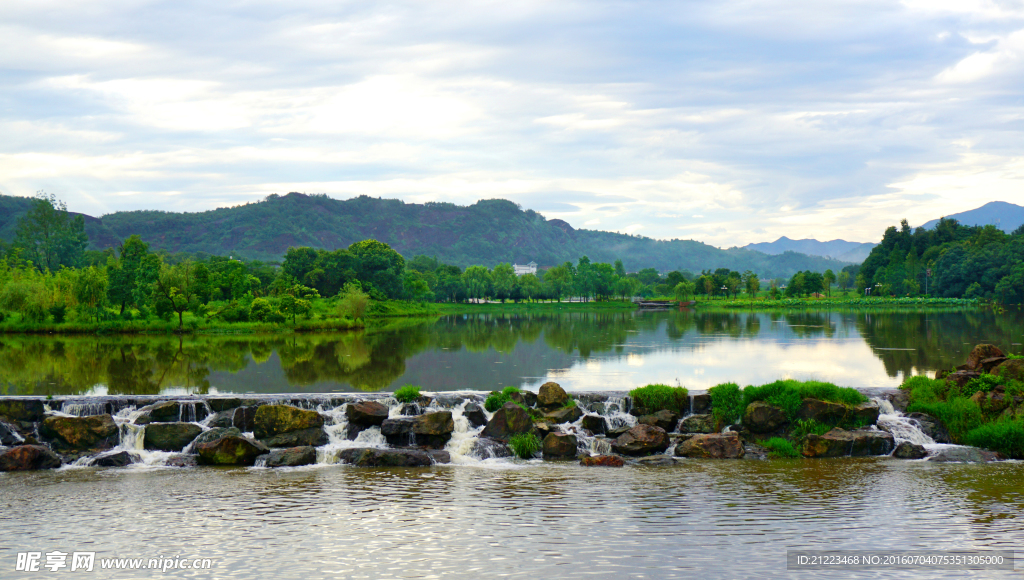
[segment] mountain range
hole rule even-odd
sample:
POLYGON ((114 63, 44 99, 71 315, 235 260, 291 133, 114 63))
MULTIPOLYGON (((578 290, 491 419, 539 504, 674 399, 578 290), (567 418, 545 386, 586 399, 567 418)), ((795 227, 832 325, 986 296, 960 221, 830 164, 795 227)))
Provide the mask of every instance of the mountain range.
POLYGON ((790 251, 816 256, 830 257, 844 262, 861 263, 868 255, 873 247, 878 244, 865 242, 851 242, 838 239, 824 242, 813 239, 792 240, 784 236, 773 242, 751 243, 742 248, 757 251, 771 255, 775 255, 790 251))
MULTIPOLYGON (((543 268, 588 256, 591 261, 611 263, 620 258, 628 272, 650 267, 660 271, 717 269, 751 270, 763 277, 787 277, 798 271, 841 270, 846 262, 788 251, 774 255, 741 248, 722 249, 692 240, 658 240, 641 236, 574 228, 564 220, 547 218, 504 199, 482 200, 468 206, 437 202, 421 204, 362 196, 342 201, 324 195, 286 194, 268 196, 264 201, 194 213, 154 211, 117 212, 99 217, 85 216, 85 226, 93 251, 115 246, 128 235, 137 234, 155 250, 171 252, 204 253, 270 261, 280 260, 289 247, 306 246, 331 250, 368 238, 384 241, 406 257, 424 254, 460 266, 535 262, 543 268)), ((12 241, 18 218, 28 210, 32 199, 0 195, 0 239, 12 241)))
MULTIPOLYGON (((1006 202, 997 201, 987 203, 979 208, 946 216, 944 217, 955 219, 962 225, 972 226, 995 225, 1007 233, 1011 233, 1019 227, 1024 224, 1024 207, 1006 202)), ((923 227, 927 229, 934 228, 939 220, 935 219, 925 223, 923 227)))

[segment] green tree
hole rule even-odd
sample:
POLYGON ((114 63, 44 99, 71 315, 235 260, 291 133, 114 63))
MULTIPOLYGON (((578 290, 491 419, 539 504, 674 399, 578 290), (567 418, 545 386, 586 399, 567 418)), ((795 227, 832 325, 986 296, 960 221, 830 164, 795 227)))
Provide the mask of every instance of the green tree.
POLYGON ((743 281, 746 291, 752 300, 755 299, 760 288, 760 281, 758 275, 748 269, 743 275, 743 281))
POLYGON ((507 263, 501 263, 495 266, 491 274, 493 282, 492 281, 495 297, 504 302, 506 299, 511 298, 516 289, 517 283, 517 279, 512 266, 507 263))
POLYGON ((519 278, 519 285, 522 293, 528 300, 532 300, 541 295, 543 291, 543 287, 538 277, 533 274, 525 274, 519 278))
POLYGON ((491 273, 486 267, 480 266, 469 266, 462 275, 467 295, 471 298, 482 299, 491 295, 491 273))
POLYGON ((352 320, 363 318, 370 303, 370 296, 364 292, 358 282, 351 282, 345 286, 340 295, 340 299, 338 305, 339 316, 351 318, 352 320))
POLYGON ((832 284, 836 282, 836 276, 831 269, 827 269, 823 275, 823 279, 824 289, 826 290, 827 296, 831 297, 831 288, 832 284))
POLYGON ((558 302, 569 292, 572 286, 572 275, 570 270, 565 265, 561 265, 548 269, 543 276, 543 282, 548 288, 551 295, 555 297, 558 302))
POLYGON ((111 304, 119 306, 119 314, 123 314, 127 306, 138 306, 144 304, 151 293, 152 284, 159 273, 160 261, 156 255, 149 253, 148 244, 144 243, 138 235, 132 235, 118 246, 118 259, 109 259, 106 267, 108 283, 107 296, 111 304))
POLYGON ((84 218, 80 215, 72 219, 67 212, 66 205, 52 194, 48 195, 39 191, 28 212, 18 220, 15 237, 14 246, 21 250, 23 258, 32 261, 38 269, 55 271, 62 266, 77 267, 82 264, 88 239, 84 229, 84 218))
POLYGON ((94 266, 79 270, 73 286, 74 297, 82 310, 91 314, 98 323, 107 298, 107 279, 103 269, 94 266))
POLYGON ((374 240, 365 240, 351 245, 347 250, 357 259, 357 279, 365 286, 369 285, 389 298, 399 298, 402 294, 403 273, 405 269, 405 260, 400 254, 385 243, 374 240))
POLYGON ((695 288, 695 283, 686 280, 683 280, 676 285, 673 290, 674 299, 681 301, 685 301, 693 295, 695 288))
POLYGON ((195 264, 189 259, 172 266, 165 263, 161 264, 160 271, 153 284, 154 294, 159 302, 158 309, 162 307, 179 315, 179 331, 183 329, 183 314, 187 311, 194 311, 200 304, 198 299, 195 272, 195 264))

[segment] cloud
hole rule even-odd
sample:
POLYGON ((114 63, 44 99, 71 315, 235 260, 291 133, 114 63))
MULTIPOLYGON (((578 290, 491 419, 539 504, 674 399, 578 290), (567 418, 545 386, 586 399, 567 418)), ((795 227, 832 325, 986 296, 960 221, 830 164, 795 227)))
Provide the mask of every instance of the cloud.
POLYGON ((814 4, 774 1, 662 4, 595 2, 320 3, 300 0, 287 4, 128 3, 122 0, 65 3, 41 2, 0 4, 0 190, 22 196, 46 188, 75 210, 96 214, 126 209, 200 210, 259 199, 269 193, 323 192, 341 199, 361 194, 466 204, 498 196, 572 223, 665 238, 690 237, 726 247, 788 236, 877 241, 884 228, 904 216, 916 223, 999 199, 1016 202, 1023 184, 1024 9, 1019 3, 987 1, 844 1, 814 4))

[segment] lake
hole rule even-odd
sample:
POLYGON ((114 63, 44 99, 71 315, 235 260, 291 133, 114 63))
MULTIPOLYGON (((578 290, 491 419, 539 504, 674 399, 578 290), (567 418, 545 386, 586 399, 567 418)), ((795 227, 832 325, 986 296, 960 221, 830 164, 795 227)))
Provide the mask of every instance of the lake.
POLYGON ((982 310, 891 311, 783 312, 603 312, 445 316, 437 320, 402 321, 400 329, 328 334, 68 337, 9 335, 0 337, 0 395, 295 393, 390 391, 409 383, 428 391, 491 390, 510 385, 533 388, 549 380, 575 391, 621 391, 651 383, 679 384, 698 391, 723 382, 760 384, 784 378, 825 380, 862 389, 897 387, 906 375, 936 372, 962 363, 972 345, 986 341, 1020 354, 1024 337, 1024 317, 1018 312, 999 314, 982 310))

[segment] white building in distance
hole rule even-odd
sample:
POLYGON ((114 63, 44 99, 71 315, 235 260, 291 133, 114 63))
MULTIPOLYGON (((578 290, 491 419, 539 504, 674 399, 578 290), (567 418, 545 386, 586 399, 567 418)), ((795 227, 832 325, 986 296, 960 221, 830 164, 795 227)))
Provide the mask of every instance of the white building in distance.
POLYGON ((537 270, 537 264, 532 261, 525 265, 513 264, 513 267, 515 275, 520 276, 527 274, 536 274, 537 270))

